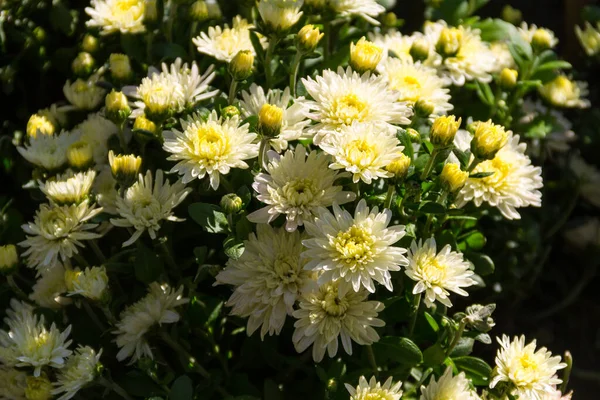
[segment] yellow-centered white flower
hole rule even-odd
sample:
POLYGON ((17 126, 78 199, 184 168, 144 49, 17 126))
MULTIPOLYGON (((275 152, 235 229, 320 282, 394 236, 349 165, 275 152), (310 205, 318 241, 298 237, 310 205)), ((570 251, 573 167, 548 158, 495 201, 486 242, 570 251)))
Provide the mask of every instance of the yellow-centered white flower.
MULTIPOLYGON (((63 88, 63 93, 68 101, 71 103, 74 108, 87 111, 95 109, 104 101, 106 92, 104 89, 96 85, 96 78, 91 78, 87 81, 79 79, 72 83, 68 79, 63 88)), ((66 109, 69 109, 73 107, 67 106, 66 109)))
POLYGON ((427 386, 421 386, 421 393, 420 400, 460 399, 461 400, 480 400, 480 398, 475 391, 471 388, 469 379, 466 376, 464 372, 460 372, 457 376, 452 377, 452 367, 447 367, 443 375, 436 381, 435 377, 431 378, 427 386))
POLYGON ((39 135, 29 139, 29 143, 22 146, 17 147, 18 152, 29 162, 37 166, 49 171, 58 169, 64 165, 67 161, 67 150, 69 146, 78 140, 78 134, 64 131, 59 134, 51 135, 39 135))
POLYGON ((53 309, 60 309, 66 302, 59 296, 67 291, 65 280, 65 270, 62 264, 59 263, 55 266, 42 272, 40 276, 32 288, 32 292, 29 296, 29 298, 41 307, 53 309))
POLYGON ((45 182, 38 181, 40 190, 44 193, 49 200, 57 204, 77 204, 87 199, 93 184, 96 174, 95 170, 89 170, 85 172, 74 173, 71 171, 61 175, 57 175, 53 180, 49 180, 45 182))
POLYGON ((123 34, 134 34, 144 32, 146 29, 143 23, 146 6, 146 0, 91 0, 91 7, 86 7, 85 11, 92 18, 85 23, 89 27, 96 27, 101 29, 101 34, 106 35, 119 32, 123 34))
POLYGON ((300 18, 304 13, 300 10, 303 4, 303 0, 259 0, 257 6, 258 11, 264 23, 271 29, 278 32, 285 32, 298 22, 300 18))
POLYGON ((103 298, 108 287, 108 278, 105 266, 99 267, 88 267, 82 271, 78 269, 66 271, 66 284, 68 292, 68 295, 80 295, 94 301, 99 301, 103 298))
POLYGON ((101 351, 97 352, 92 348, 88 346, 79 346, 71 356, 66 361, 64 368, 61 369, 57 376, 56 382, 54 382, 55 389, 51 390, 53 395, 63 394, 56 400, 68 400, 75 396, 77 392, 95 380, 99 373, 101 351))
POLYGON ((595 28, 587 21, 585 23, 585 29, 582 30, 579 26, 575 26, 575 32, 578 39, 581 45, 588 56, 594 56, 600 52, 600 25, 595 28))
POLYGON ((365 377, 361 376, 357 387, 355 388, 346 382, 345 386, 350 395, 350 400, 400 400, 403 391, 401 390, 402 382, 400 381, 393 383, 392 377, 389 377, 382 385, 373 375, 368 382, 365 377))
POLYGON ((379 25, 380 23, 374 18, 384 12, 385 8, 375 0, 329 0, 328 3, 329 7, 337 14, 344 17, 359 17, 374 25, 379 25))
POLYGON ((490 50, 495 57, 494 67, 492 71, 494 73, 500 73, 503 69, 508 68, 513 69, 517 69, 516 63, 510 51, 507 43, 502 41, 495 41, 490 44, 490 50))

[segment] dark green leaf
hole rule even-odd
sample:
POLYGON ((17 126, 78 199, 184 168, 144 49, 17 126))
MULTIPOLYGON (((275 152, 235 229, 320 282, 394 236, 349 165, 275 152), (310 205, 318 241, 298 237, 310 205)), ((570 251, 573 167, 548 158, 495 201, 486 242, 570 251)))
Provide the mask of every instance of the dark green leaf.
POLYGON ((180 45, 175 43, 171 43, 161 42, 153 46, 153 53, 157 56, 162 60, 174 60, 179 57, 184 59, 187 57, 187 53, 185 49, 180 45))
POLYGON ((192 380, 188 376, 184 375, 176 379, 171 387, 169 395, 169 400, 193 400, 193 387, 192 380))
POLYGON ((439 331, 439 326, 437 322, 433 316, 427 312, 424 312, 424 316, 426 320, 435 333, 439 331))
POLYGON ((74 33, 76 26, 76 18, 75 18, 77 14, 73 14, 66 6, 59 2, 57 2, 51 7, 50 12, 50 21, 54 28, 63 32, 65 35, 70 36, 74 33))
POLYGON ((490 106, 494 105, 495 103, 495 97, 489 85, 489 84, 479 81, 475 81, 477 88, 477 92, 478 96, 482 101, 484 103, 490 106))
POLYGON ((484 276, 494 273, 495 269, 494 263, 490 257, 486 255, 472 252, 468 252, 466 255, 469 260, 474 264, 475 270, 479 275, 484 276))
POLYGON ((420 364, 423 360, 423 355, 417 345, 409 339, 407 338, 391 336, 380 338, 380 341, 373 345, 377 350, 379 354, 384 354, 393 361, 398 363, 410 366, 420 364))
POLYGON ((423 360, 425 365, 433 367, 439 365, 443 363, 445 358, 446 358, 445 351, 439 343, 437 343, 427 348, 423 353, 423 360))
POLYGON ((452 357, 467 356, 472 353, 474 343, 474 339, 469 337, 462 337, 457 344, 453 350, 450 355, 452 357))
POLYGON ((224 240, 223 245, 224 251, 227 256, 235 260, 239 259, 243 253, 244 249, 244 244, 242 240, 230 235, 224 240))
POLYGON ((466 169, 467 168, 470 161, 471 153, 469 150, 463 151, 455 147, 452 151, 453 153, 457 158, 458 159, 462 169, 466 169))
POLYGON ((466 242, 468 246, 471 250, 480 250, 484 247, 486 243, 486 239, 484 235, 480 232, 474 232, 474 233, 470 235, 466 238, 466 242))
POLYGON ((250 33, 250 38, 255 51, 257 55, 259 61, 260 61, 264 60, 265 56, 264 48, 263 47, 256 31, 251 30, 250 33))
POLYGON ((494 174, 493 170, 492 172, 482 172, 471 174, 470 173, 469 178, 475 179, 484 178, 490 176, 494 174))
POLYGON ((200 265, 204 264, 206 260, 207 252, 208 254, 208 249, 205 245, 201 247, 195 247, 193 251, 196 258, 196 262, 200 265))
POLYGON ((422 142, 423 147, 427 154, 432 154, 434 148, 433 144, 429 141, 426 140, 422 142))
POLYGON ((591 23, 594 24, 600 21, 600 7, 595 5, 584 6, 581 12, 582 19, 591 23))
POLYGON ((431 201, 427 201, 420 204, 422 205, 419 207, 419 211, 426 214, 445 214, 447 210, 446 209, 443 205, 436 202, 431 201))
POLYGON ((145 62, 145 47, 143 43, 143 35, 121 34, 121 46, 126 54, 130 57, 140 62, 145 62))
POLYGON ((138 242, 138 245, 135 258, 135 264, 134 268, 135 272, 135 276, 140 282, 149 283, 156 281, 164 270, 163 261, 155 251, 138 242))
POLYGON ((555 60, 543 64, 539 66, 536 70, 536 72, 547 70, 569 69, 573 67, 572 66, 569 62, 562 60, 555 60))
POLYGON ((264 400, 283 400, 283 396, 281 391, 278 386, 273 380, 269 379, 267 379, 264 383, 264 400))
POLYGON ((228 223, 225 214, 221 212, 219 207, 215 205, 206 203, 194 203, 188 206, 188 211, 193 220, 197 223, 209 233, 222 233, 228 231, 228 223))
POLYGON ((459 371, 464 371, 468 377, 472 379, 474 385, 479 386, 487 386, 489 383, 489 378, 492 372, 492 368, 484 361, 478 358, 474 357, 466 356, 461 357, 453 358, 454 363, 459 371))

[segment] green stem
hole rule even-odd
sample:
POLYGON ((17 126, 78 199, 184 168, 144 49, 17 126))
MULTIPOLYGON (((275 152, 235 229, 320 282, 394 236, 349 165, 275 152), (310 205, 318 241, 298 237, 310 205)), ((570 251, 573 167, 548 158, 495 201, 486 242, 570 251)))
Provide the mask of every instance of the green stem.
POLYGON ((274 53, 274 51, 279 40, 278 38, 273 36, 269 40, 267 50, 265 56, 265 62, 264 62, 266 82, 266 88, 267 90, 271 88, 273 83, 273 72, 271 68, 271 63, 274 53))
POLYGON ((428 161, 421 175, 420 179, 423 180, 427 179, 431 172, 435 163, 438 154, 438 150, 434 148, 428 161))
POLYGON ((150 28, 146 36, 146 58, 148 63, 151 64, 152 62, 152 50, 154 35, 154 30, 150 28))
POLYGON ((446 356, 449 356, 458 343, 461 338, 466 326, 466 320, 467 319, 463 318, 460 323, 457 331, 455 335, 446 352, 446 356))
POLYGON ((89 263, 83 258, 81 254, 77 253, 74 253, 73 257, 77 260, 80 265, 81 263, 81 267, 89 267, 89 263))
POLYGON ((324 47, 324 61, 326 64, 330 57, 331 49, 330 51, 331 45, 332 23, 331 21, 326 21, 324 24, 324 39, 323 43, 324 47))
POLYGON ((566 351, 564 355, 564 361, 565 361, 567 365, 565 369, 564 370, 562 379, 563 381, 560 388, 561 393, 565 393, 567 389, 573 364, 573 359, 572 354, 568 351, 566 351))
POLYGON ((169 13, 169 17, 167 22, 166 31, 166 37, 168 42, 171 43, 173 42, 173 25, 175 20, 177 16, 177 3, 175 0, 171 0, 170 2, 169 13))
POLYGON ((236 97, 237 91, 238 81, 232 77, 228 98, 228 103, 229 105, 233 105, 234 102, 236 97))
POLYGON ((408 337, 412 337, 416 323, 417 318, 421 300, 422 295, 423 294, 419 293, 414 297, 413 304, 413 312, 409 327, 409 332, 408 337))
POLYGON ((103 333, 106 329, 106 328, 99 318, 90 305, 87 300, 82 300, 83 307, 90 318, 97 326, 103 333))
POLYGON ((118 125, 118 133, 119 143, 121 148, 124 153, 128 153, 127 145, 124 134, 124 127, 126 122, 123 122, 118 125))
POLYGON ((90 246, 101 263, 105 263, 106 259, 106 258, 102 251, 98 245, 96 239, 93 239, 88 242, 90 246))
POLYGON ((301 52, 297 51, 292 63, 292 70, 291 68, 292 73, 290 76, 290 90, 292 97, 296 97, 296 87, 297 79, 300 63, 302 56, 301 52))
POLYGON ((114 316, 110 310, 107 305, 102 305, 100 308, 107 319, 111 324, 115 325, 117 322, 116 318, 114 316))
POLYGON ((395 185, 391 184, 392 185, 389 185, 384 203, 384 208, 389 209, 391 208, 391 205, 393 197, 395 193, 395 185))
POLYGON ((198 21, 193 21, 190 27, 189 44, 188 52, 188 56, 193 59, 194 49, 195 51, 195 46, 192 40, 194 37, 197 30, 198 25, 198 21))
POLYGON ((476 157, 474 157, 474 158, 467 169, 467 172, 471 173, 474 169, 482 160, 481 160, 476 157))
POLYGON ((166 240, 159 240, 160 246, 162 249, 168 265, 173 271, 177 271, 180 269, 179 268, 176 263, 172 256, 169 248, 166 243, 166 240))
POLYGON ((379 371, 378 367, 377 366, 375 355, 371 345, 367 345, 366 347, 368 359, 371 366, 375 375, 378 375, 379 371))
POLYGON ((19 287, 15 281, 13 276, 9 275, 8 277, 7 275, 7 281, 9 285, 9 286, 17 295, 17 296, 21 298, 21 300, 28 300, 28 297, 26 293, 19 287))
POLYGON ((124 389, 117 384, 111 379, 107 379, 103 376, 99 377, 99 383, 107 388, 108 388, 116 393, 126 400, 133 400, 124 389))

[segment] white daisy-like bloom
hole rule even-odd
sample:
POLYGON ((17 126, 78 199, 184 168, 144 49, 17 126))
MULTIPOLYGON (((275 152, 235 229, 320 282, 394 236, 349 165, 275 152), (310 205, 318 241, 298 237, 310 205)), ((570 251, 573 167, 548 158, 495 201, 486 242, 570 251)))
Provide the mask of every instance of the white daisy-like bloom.
POLYGON ((434 110, 431 114, 433 117, 445 114, 454 108, 450 101, 449 89, 445 88, 446 84, 437 74, 436 70, 423 64, 397 58, 389 58, 377 66, 380 72, 387 80, 391 89, 399 93, 398 101, 405 102, 412 106, 419 100, 424 100, 429 102, 434 105, 434 110))
POLYGON ((108 287, 108 277, 104 265, 99 267, 88 267, 82 271, 78 269, 66 271, 66 284, 69 296, 76 295, 80 295, 91 300, 98 301, 102 299, 108 287))
POLYGON ((37 166, 47 170, 56 170, 63 166, 67 161, 67 148, 78 139, 78 134, 63 131, 59 134, 51 135, 38 135, 34 138, 29 138, 29 143, 22 146, 17 147, 18 152, 29 162, 37 166))
MULTIPOLYGON (((457 207, 462 207, 472 200, 478 208, 485 202, 499 210, 506 219, 521 219, 516 208, 532 206, 541 207, 541 193, 539 189, 543 187, 543 182, 541 174, 541 168, 533 166, 530 159, 525 153, 528 144, 519 142, 519 135, 514 135, 509 131, 507 144, 495 154, 494 159, 481 162, 473 169, 472 173, 494 172, 491 176, 480 178, 469 178, 457 196, 456 203, 457 207)), ((472 137, 467 131, 458 130, 454 143, 460 150, 467 150, 472 137)))
POLYGON ((292 314, 294 305, 297 299, 311 285, 313 274, 303 269, 304 263, 300 256, 303 249, 301 239, 305 236, 297 231, 289 233, 281 228, 273 228, 266 224, 258 224, 256 234, 252 233, 244 243, 246 248, 238 260, 229 259, 225 268, 217 275, 215 284, 229 284, 236 288, 226 304, 232 308, 231 314, 243 317, 248 317, 247 334, 252 335, 259 327, 262 340, 267 333, 271 335, 280 333, 287 316, 292 314))
POLYGON ((107 163, 108 147, 108 142, 111 136, 118 133, 118 127, 112 122, 99 113, 91 114, 83 122, 76 126, 75 130, 79 133, 78 141, 88 143, 92 149, 94 161, 97 165, 103 165, 107 163))
POLYGON ((379 336, 373 327, 385 327, 385 322, 377 317, 379 312, 383 311, 384 307, 383 303, 376 301, 367 301, 368 293, 365 289, 357 292, 349 291, 342 295, 339 290, 337 282, 327 282, 316 291, 305 294, 300 298, 297 310, 292 313, 297 320, 294 325, 295 329, 292 339, 297 352, 302 352, 312 345, 312 357, 315 362, 321 362, 327 350, 329 358, 335 357, 338 350, 338 338, 341 339, 342 346, 348 355, 352 355, 352 340, 360 345, 370 345, 379 340, 379 336))
POLYGON ((118 227, 133 227, 135 231, 129 240, 123 243, 123 248, 132 244, 147 230, 152 239, 156 239, 158 231, 163 220, 178 222, 183 220, 174 216, 173 209, 179 205, 191 191, 179 180, 173 184, 164 178, 163 170, 157 169, 154 180, 151 171, 147 171, 145 176, 139 173, 138 181, 126 190, 123 197, 117 197, 117 211, 121 218, 112 218, 109 222, 118 227))
POLYGON ((95 380, 99 372, 100 358, 102 351, 97 352, 92 348, 88 346, 79 346, 71 356, 66 361, 64 368, 61 369, 57 376, 57 380, 53 383, 56 388, 51 391, 53 395, 63 394, 56 400, 70 400, 80 390, 95 380))
POLYGON ((415 32, 411 35, 404 35, 398 31, 392 31, 385 34, 374 32, 369 33, 369 40, 379 47, 383 50, 383 55, 382 62, 392 55, 406 62, 414 61, 410 53, 411 48, 416 41, 422 46, 428 50, 428 57, 421 63, 427 66, 432 67, 438 66, 441 62, 441 57, 435 51, 435 46, 434 37, 427 36, 420 32, 415 32))
POLYGON ((42 204, 36 213, 33 221, 21 226, 27 236, 26 240, 18 244, 27 249, 22 255, 28 257, 28 266, 36 268, 40 271, 53 267, 60 261, 67 261, 75 254, 79 253, 78 247, 84 247, 83 241, 98 238, 102 235, 91 231, 99 225, 88 221, 103 211, 101 208, 97 208, 85 201, 77 205, 54 205, 42 204))
POLYGON ((545 400, 546 396, 555 392, 555 385, 559 385, 563 381, 556 376, 556 372, 560 369, 564 368, 568 365, 561 362, 561 356, 553 356, 544 346, 536 351, 536 339, 525 345, 525 336, 516 337, 511 341, 507 335, 503 335, 501 339, 497 338, 500 345, 495 361, 494 375, 490 383, 490 388, 494 388, 499 382, 508 382, 514 387, 511 393, 525 399, 538 400, 545 400))
POLYGON ((162 70, 161 73, 165 75, 170 75, 176 78, 181 85, 183 90, 186 107, 192 107, 199 102, 213 97, 219 93, 219 90, 208 91, 210 84, 214 79, 216 75, 214 69, 214 65, 209 66, 204 73, 200 76, 199 68, 195 61, 191 63, 191 68, 187 63, 183 63, 181 58, 177 58, 174 62, 168 66, 165 62, 161 66, 162 70))
POLYGON ((469 379, 466 376, 464 372, 460 372, 457 376, 452 376, 452 367, 447 367, 443 375, 436 381, 435 377, 431 377, 429 384, 426 386, 421 386, 421 393, 420 400, 458 399, 463 400, 480 400, 480 398, 475 391, 471 388, 469 379))
POLYGON ((288 142, 308 137, 303 131, 311 121, 307 118, 308 110, 303 97, 293 99, 287 86, 284 90, 272 89, 265 93, 262 87, 252 83, 248 91, 242 91, 241 95, 243 100, 240 102, 241 114, 244 119, 254 115, 258 115, 263 105, 270 104, 278 107, 283 110, 281 131, 278 136, 270 140, 271 145, 275 148, 277 152, 281 152, 288 148, 288 142))
POLYGON ((348 17, 359 17, 374 25, 379 25, 380 23, 375 18, 382 13, 385 12, 385 8, 375 0, 331 0, 327 3, 333 11, 341 16, 348 17))
POLYGON ((104 213, 113 214, 118 214, 116 203, 117 203, 118 192, 116 186, 117 183, 113 176, 109 166, 106 165, 100 168, 100 171, 94 182, 93 189, 96 196, 96 201, 102 208, 104 213))
POLYGON ((352 179, 355 183, 361 180, 368 184, 380 178, 390 178, 395 175, 384 168, 398 157, 404 148, 399 141, 394 131, 375 124, 354 122, 351 126, 345 127, 339 132, 327 135, 319 145, 323 151, 333 156, 333 162, 328 166, 333 169, 344 169, 352 174, 352 179))
POLYGON ((373 375, 368 382, 365 377, 361 376, 357 387, 355 388, 346 382, 345 386, 350 395, 350 400, 400 400, 402 393, 401 387, 403 382, 399 381, 394 384, 391 376, 382 385, 373 375))
POLYGON ((594 166, 588 163, 581 157, 576 155, 571 157, 569 163, 569 167, 578 179, 579 183, 579 192, 584 199, 596 207, 600 207, 600 171, 594 166))
POLYGON ((495 41, 490 43, 490 50, 494 55, 496 60, 494 64, 493 73, 499 73, 505 68, 517 69, 516 63, 510 51, 507 43, 503 41, 495 41))
POLYGON ((0 341, 3 345, 0 349, 0 359, 4 364, 20 367, 30 366, 34 368, 34 376, 39 377, 44 366, 49 366, 55 368, 63 368, 65 359, 73 352, 68 348, 72 340, 67 340, 71 330, 71 325, 61 332, 53 322, 49 330, 44 325, 45 320, 43 315, 39 316, 33 313, 33 307, 12 299, 11 308, 6 311, 7 317, 3 320, 8 327, 8 331, 0 330, 0 341), (10 347, 4 346, 5 342, 10 347))
POLYGON ((161 285, 154 281, 149 287, 148 293, 144 298, 126 308, 121 315, 121 320, 116 324, 117 329, 113 332, 117 337, 115 341, 120 350, 117 355, 117 360, 122 361, 129 357, 132 363, 145 356, 153 359, 150 346, 144 336, 154 324, 170 324, 179 321, 180 315, 174 308, 187 303, 189 299, 183 297, 183 285, 176 290, 165 284, 161 285))
POLYGON ((314 143, 318 145, 324 137, 356 122, 369 122, 375 124, 382 130, 386 128, 395 130, 392 124, 409 124, 412 111, 406 104, 398 101, 398 94, 390 90, 385 78, 367 73, 360 75, 349 67, 345 70, 340 66, 337 72, 326 70, 314 80, 310 77, 301 79, 313 100, 305 102, 311 111, 308 117, 319 123, 309 128, 308 133, 314 135, 314 143))
POLYGON ((342 186, 335 185, 336 180, 348 174, 337 172, 328 168, 330 157, 317 151, 312 151, 308 155, 304 146, 298 145, 294 151, 290 150, 281 156, 273 152, 269 153, 270 158, 265 173, 260 173, 256 175, 252 186, 258 194, 257 198, 267 206, 247 215, 250 221, 256 223, 269 223, 283 213, 286 217, 286 230, 294 231, 306 221, 312 221, 319 207, 330 207, 333 203, 342 204, 355 200, 356 195, 352 192, 342 190, 342 186))
POLYGON ((79 79, 72 83, 68 79, 64 86, 63 91, 64 95, 69 102, 77 109, 89 111, 98 107, 104 100, 106 92, 106 90, 96 85, 96 79, 91 78, 87 81, 79 79))
POLYGON ((549 45, 550 43, 550 48, 554 48, 558 44, 559 40, 556 37, 553 31, 545 28, 538 28, 538 26, 534 24, 528 25, 527 22, 523 21, 520 27, 517 28, 522 38, 526 41, 531 44, 534 36, 537 31, 540 30, 544 31, 547 36, 550 40, 549 45))
MULTIPOLYGON (((255 27, 239 15, 233 19, 231 29, 226 23, 224 26, 208 27, 208 33, 202 31, 199 36, 191 40, 196 45, 199 52, 213 57, 220 61, 229 63, 239 51, 249 51, 256 56, 256 53, 250 38, 250 29, 255 27)), ((266 38, 261 39, 262 46, 266 45, 266 38)))
POLYGON ((39 181, 39 188, 46 196, 50 201, 59 204, 66 204, 79 203, 87 199, 93 184, 96 174, 95 170, 90 170, 85 172, 74 173, 70 171, 62 175, 57 175, 54 180, 49 180, 45 182, 39 181))
POLYGON ((65 303, 60 297, 60 295, 67 292, 67 289, 65 281, 65 270, 62 264, 59 264, 47 270, 42 272, 40 276, 32 288, 32 292, 29 296, 29 298, 41 307, 53 309, 60 309, 65 303))
POLYGON ((303 4, 303 0, 259 0, 257 4, 258 11, 263 21, 272 29, 279 32, 285 32, 298 22, 303 14, 300 10, 303 4))
POLYGON ((85 23, 89 27, 96 27, 101 29, 100 34, 105 35, 112 34, 118 32, 125 34, 135 34, 145 32, 146 29, 143 23, 146 5, 146 0, 91 0, 91 7, 86 7, 85 11, 92 18, 85 23))
POLYGON ((408 264, 405 270, 406 275, 416 283, 413 290, 413 294, 424 293, 424 301, 427 307, 432 307, 436 300, 448 307, 452 306, 449 296, 451 292, 468 297, 468 293, 462 288, 474 285, 476 281, 471 278, 474 274, 470 269, 470 264, 464 260, 461 253, 452 251, 450 245, 446 245, 438 253, 435 238, 429 238, 423 243, 420 239, 419 242, 413 241, 408 252, 408 264))
POLYGON ((392 246, 405 235, 404 225, 388 226, 393 214, 388 208, 380 212, 377 206, 370 210, 363 198, 358 204, 353 217, 348 211, 340 209, 337 204, 333 204, 333 213, 322 207, 313 222, 305 221, 305 228, 310 238, 302 241, 307 250, 302 254, 308 261, 305 268, 320 272, 318 280, 319 284, 338 280, 341 294, 350 289, 357 293, 364 286, 371 294, 375 292, 374 280, 383 285, 389 290, 393 290, 390 271, 399 271, 401 265, 407 265, 406 249, 392 246))
POLYGON ((27 400, 25 394, 25 390, 27 387, 27 374, 23 371, 13 368, 0 365, 0 398, 7 400, 27 400))
POLYGON ((167 160, 180 161, 170 170, 184 176, 182 178, 183 183, 188 183, 195 179, 201 179, 208 175, 210 179, 210 186, 215 190, 219 189, 220 175, 227 175, 232 168, 248 169, 249 165, 244 161, 258 156, 259 145, 255 141, 257 134, 249 132, 249 124, 240 125, 240 119, 238 115, 224 120, 213 110, 206 121, 202 120, 199 115, 192 115, 186 120, 180 120, 183 131, 174 130, 163 132, 164 140, 163 147, 165 151, 172 153, 167 160))

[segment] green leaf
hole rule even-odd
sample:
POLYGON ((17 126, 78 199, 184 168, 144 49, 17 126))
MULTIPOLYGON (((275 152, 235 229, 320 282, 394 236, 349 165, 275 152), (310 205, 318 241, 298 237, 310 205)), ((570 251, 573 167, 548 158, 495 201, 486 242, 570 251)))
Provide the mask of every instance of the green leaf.
POLYGON ((423 360, 425 365, 433 367, 439 365, 443 363, 445 358, 446 358, 445 351, 439 343, 437 343, 427 348, 423 353, 423 360))
POLYGON ((145 62, 145 46, 142 41, 143 35, 121 34, 121 46, 126 54, 130 57, 140 62, 145 62))
POLYGON ((176 379, 171 387, 169 395, 169 400, 193 400, 193 386, 192 381, 187 375, 183 375, 176 379))
POLYGON ((230 235, 224 240, 223 245, 225 254, 230 258, 236 260, 240 258, 244 251, 244 244, 242 240, 230 235))
POLYGON ((185 48, 180 45, 175 43, 171 43, 161 42, 153 45, 153 53, 158 56, 162 60, 174 60, 179 57, 185 59, 187 56, 187 52, 185 48))
POLYGON ((539 66, 536 70, 536 72, 548 70, 568 69, 572 69, 572 65, 568 62, 563 60, 555 60, 553 61, 547 62, 539 66))
POLYGON ((136 252, 134 270, 136 279, 144 283, 150 283, 156 281, 164 270, 164 265, 162 260, 156 252, 142 244, 139 241, 136 252))
POLYGON ((433 316, 427 312, 424 312, 424 316, 426 320, 435 333, 439 331, 439 326, 437 322, 433 316))
POLYGON ((419 211, 426 214, 445 214, 447 210, 444 206, 436 202, 430 201, 424 201, 426 202, 422 202, 420 208, 419 206, 419 211))
POLYGON ((377 347, 377 349, 379 354, 385 354, 390 359, 395 362, 406 365, 417 365, 423 361, 423 355, 418 346, 414 342, 407 338, 391 336, 387 336, 380 339, 381 340, 372 346, 377 347))
POLYGON ((467 252, 465 255, 474 265, 476 273, 481 276, 485 276, 494 273, 495 269, 494 263, 490 257, 486 255, 479 253, 471 252, 467 252))
POLYGON ((481 35, 482 39, 489 42, 498 41, 506 41, 509 45, 509 49, 515 60, 520 67, 523 63, 531 59, 533 54, 531 46, 521 35, 518 29, 514 25, 499 19, 488 19, 475 23, 473 27, 481 30, 481 35))
POLYGON ((595 5, 584 6, 581 12, 581 16, 584 21, 587 21, 593 24, 596 23, 600 21, 600 7, 595 5))
POLYGON ((468 377, 472 380, 474 385, 479 386, 487 386, 489 383, 489 378, 492 372, 492 368, 483 360, 475 357, 465 356, 453 358, 454 363, 459 371, 464 371, 468 377))
POLYGON ((480 99, 486 104, 491 106, 495 104, 495 97, 493 93, 489 84, 482 82, 478 81, 474 81, 477 87, 477 93, 480 99))
POLYGON ((250 38, 255 51, 257 55, 259 61, 260 61, 264 60, 265 56, 265 52, 260 40, 256 31, 251 30, 250 33, 250 38))
POLYGON ((55 29, 62 31, 65 35, 70 36, 73 34, 76 28, 76 12, 74 15, 67 7, 61 3, 57 2, 51 7, 49 17, 51 23, 55 29))
POLYGON ((455 147, 452 151, 453 153, 457 158, 458 159, 462 169, 466 169, 467 168, 470 161, 471 153, 469 150, 463 151, 455 147))
POLYGON ((201 247, 195 247, 193 251, 196 259, 196 263, 200 265, 204 264, 206 260, 208 249, 205 245, 201 247))
POLYGON ((221 212, 219 207, 215 205, 206 203, 194 203, 188 206, 188 211, 192 219, 197 223, 205 230, 210 233, 225 233, 228 229, 228 223, 225 214, 221 212))
POLYGON ((144 373, 135 370, 126 374, 120 375, 115 375, 116 383, 124 389, 129 395, 139 397, 145 397, 159 396, 164 394, 163 390, 148 376, 144 373))
POLYGON ((465 240, 468 246, 471 250, 480 250, 485 246, 486 242, 486 238, 482 233, 477 231, 467 237, 465 240))
POLYGON ((484 178, 490 176, 494 174, 493 170, 492 172, 482 172, 471 174, 470 173, 469 178, 476 179, 484 178))
POLYGON ((472 353, 474 343, 474 339, 469 337, 463 337, 459 339, 457 344, 453 350, 450 355, 452 357, 467 356, 472 353))
POLYGON ((422 143, 423 147, 427 154, 432 154, 434 148, 433 144, 429 141, 427 140, 423 140, 422 143))

